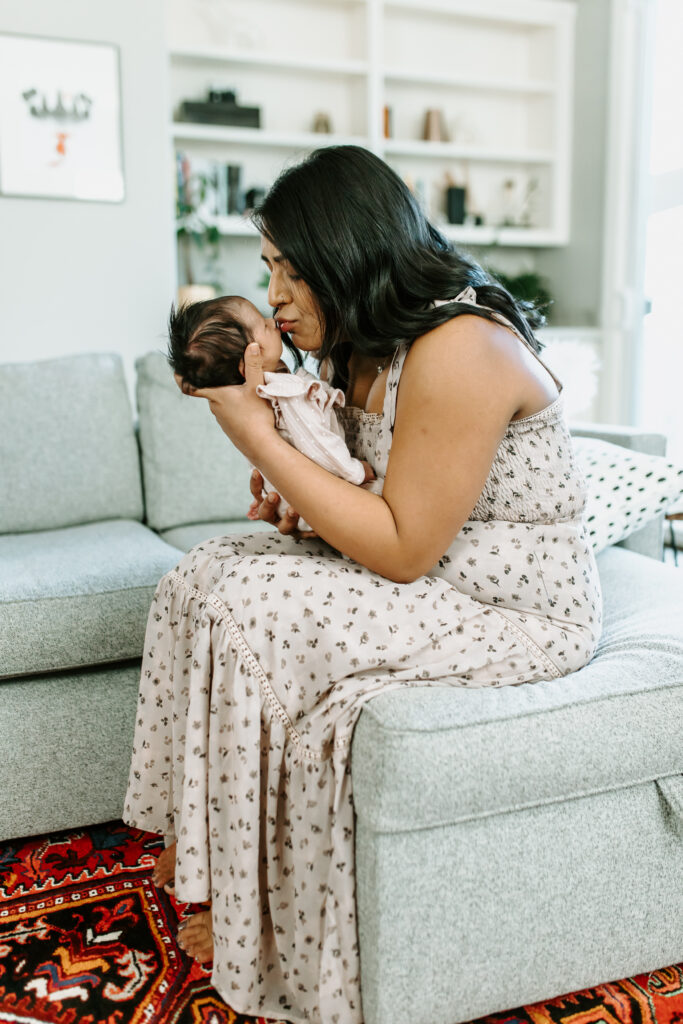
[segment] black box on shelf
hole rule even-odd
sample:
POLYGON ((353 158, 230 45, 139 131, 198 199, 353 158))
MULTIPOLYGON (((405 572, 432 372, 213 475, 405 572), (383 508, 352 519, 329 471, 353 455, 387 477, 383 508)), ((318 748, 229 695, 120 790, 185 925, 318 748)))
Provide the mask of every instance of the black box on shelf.
POLYGON ((183 101, 179 108, 179 120, 191 122, 241 127, 260 128, 260 108, 240 106, 230 102, 204 101, 183 101))

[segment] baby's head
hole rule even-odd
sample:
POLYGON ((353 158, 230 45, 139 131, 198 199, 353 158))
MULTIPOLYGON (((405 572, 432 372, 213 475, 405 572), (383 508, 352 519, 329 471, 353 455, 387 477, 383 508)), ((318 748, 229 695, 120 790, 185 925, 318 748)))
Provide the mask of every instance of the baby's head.
POLYGON ((282 337, 273 319, 265 319, 251 302, 239 296, 224 296, 218 298, 171 308, 169 319, 169 335, 168 360, 175 374, 182 379, 182 390, 238 384, 244 381, 244 351, 249 343, 256 342, 260 346, 264 370, 273 372, 282 367, 282 337))

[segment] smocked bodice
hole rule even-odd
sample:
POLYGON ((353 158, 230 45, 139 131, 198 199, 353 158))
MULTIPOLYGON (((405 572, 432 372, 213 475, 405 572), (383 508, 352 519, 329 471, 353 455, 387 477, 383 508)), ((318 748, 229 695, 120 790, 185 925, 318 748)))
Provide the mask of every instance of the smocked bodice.
MULTIPOLYGON (((510 422, 497 451, 482 492, 468 519, 478 521, 498 520, 512 522, 539 524, 580 520, 585 504, 585 488, 583 479, 574 459, 570 436, 563 414, 563 400, 561 394, 553 403, 536 414, 510 422)), ((390 370, 387 385, 387 396, 383 413, 367 413, 355 406, 341 410, 348 444, 354 457, 368 460, 381 480, 385 475, 389 456, 396 390, 405 353, 400 348, 390 370)))

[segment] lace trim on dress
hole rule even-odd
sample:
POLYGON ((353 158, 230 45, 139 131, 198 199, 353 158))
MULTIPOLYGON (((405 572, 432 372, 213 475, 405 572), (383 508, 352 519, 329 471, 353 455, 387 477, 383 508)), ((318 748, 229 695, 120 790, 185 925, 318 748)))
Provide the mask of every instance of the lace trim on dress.
POLYGON ((383 414, 382 412, 367 412, 359 407, 353 406, 345 406, 339 411, 343 417, 353 418, 371 422, 374 421, 381 421, 383 414))

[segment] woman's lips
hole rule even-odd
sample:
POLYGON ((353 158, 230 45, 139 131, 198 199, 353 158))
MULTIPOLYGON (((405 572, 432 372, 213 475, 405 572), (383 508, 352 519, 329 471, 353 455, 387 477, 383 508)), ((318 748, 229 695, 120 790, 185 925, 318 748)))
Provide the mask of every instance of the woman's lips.
POLYGON ((277 319, 278 327, 280 331, 286 333, 290 333, 296 322, 282 319, 277 319))

